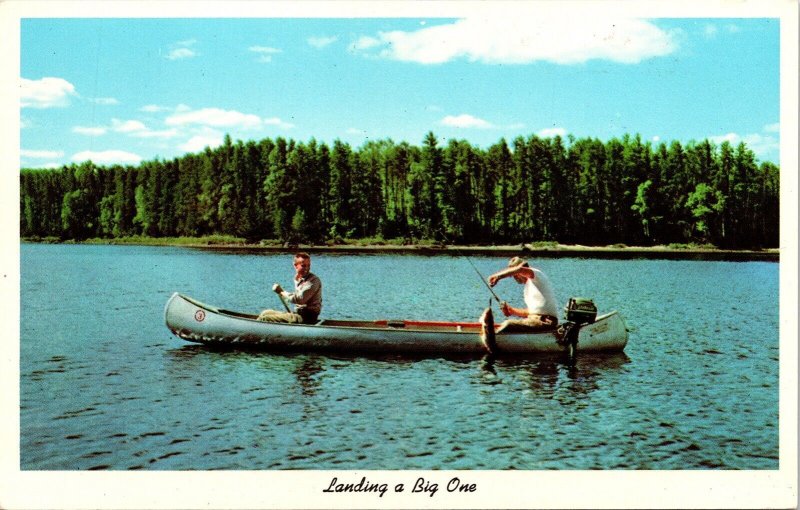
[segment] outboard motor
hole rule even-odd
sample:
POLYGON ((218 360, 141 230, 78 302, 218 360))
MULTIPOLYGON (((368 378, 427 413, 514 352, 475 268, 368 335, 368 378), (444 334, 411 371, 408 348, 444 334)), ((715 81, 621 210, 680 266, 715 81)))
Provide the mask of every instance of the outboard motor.
POLYGON ((597 308, 592 299, 577 297, 571 297, 568 302, 564 310, 566 320, 559 326, 558 333, 560 338, 559 343, 567 346, 568 354, 570 358, 574 357, 577 347, 579 333, 581 326, 594 322, 597 315, 597 308))
POLYGON ((588 324, 595 321, 597 314, 597 308, 592 299, 578 297, 571 297, 565 309, 566 320, 581 325, 588 324))

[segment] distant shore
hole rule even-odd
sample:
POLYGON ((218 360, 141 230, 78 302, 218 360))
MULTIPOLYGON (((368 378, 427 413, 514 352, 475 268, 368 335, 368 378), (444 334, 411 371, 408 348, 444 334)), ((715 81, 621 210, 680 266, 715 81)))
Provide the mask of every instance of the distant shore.
POLYGON ((778 262, 780 258, 779 249, 745 250, 726 250, 704 245, 678 245, 638 246, 614 245, 602 246, 566 245, 550 242, 543 242, 508 245, 450 245, 427 242, 404 244, 397 241, 349 240, 335 244, 314 245, 302 244, 291 245, 274 241, 263 241, 259 243, 249 243, 242 239, 222 236, 168 238, 133 237, 109 239, 92 239, 80 242, 59 240, 54 238, 36 239, 22 239, 22 242, 56 244, 92 244, 181 247, 230 253, 289 253, 297 251, 306 251, 310 253, 339 253, 348 254, 371 253, 461 256, 507 256, 522 255, 541 258, 576 257, 582 258, 633 259, 637 258, 687 260, 767 261, 778 262))
POLYGON ((457 256, 512 256, 521 255, 537 258, 557 258, 562 257, 624 259, 646 258, 657 259, 688 260, 772 261, 779 262, 779 250, 726 250, 703 248, 688 248, 676 249, 663 246, 645 247, 612 246, 596 247, 577 245, 557 245, 553 247, 537 247, 529 245, 456 246, 450 245, 429 246, 425 245, 335 245, 331 246, 299 245, 293 247, 246 245, 187 245, 187 247, 205 250, 248 253, 289 253, 297 251, 305 251, 311 253, 345 253, 349 254, 368 253, 380 253, 457 256))

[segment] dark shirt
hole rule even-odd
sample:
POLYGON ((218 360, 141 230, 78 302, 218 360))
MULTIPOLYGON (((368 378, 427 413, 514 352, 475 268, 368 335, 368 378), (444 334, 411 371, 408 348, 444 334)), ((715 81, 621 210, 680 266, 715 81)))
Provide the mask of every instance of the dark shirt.
POLYGON ((322 284, 320 279, 315 275, 309 272, 306 277, 295 281, 295 291, 289 295, 288 300, 293 303, 298 314, 308 313, 317 315, 321 312, 322 304, 322 284))

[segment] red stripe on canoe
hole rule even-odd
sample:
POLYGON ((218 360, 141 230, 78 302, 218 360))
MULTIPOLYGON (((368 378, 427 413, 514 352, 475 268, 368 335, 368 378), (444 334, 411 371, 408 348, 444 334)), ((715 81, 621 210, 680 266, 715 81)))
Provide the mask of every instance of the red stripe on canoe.
POLYGON ((444 327, 455 327, 459 326, 463 328, 480 328, 481 324, 477 322, 458 322, 436 321, 425 321, 405 320, 401 321, 387 320, 375 320, 374 324, 385 326, 389 323, 401 323, 406 326, 421 326, 444 327))

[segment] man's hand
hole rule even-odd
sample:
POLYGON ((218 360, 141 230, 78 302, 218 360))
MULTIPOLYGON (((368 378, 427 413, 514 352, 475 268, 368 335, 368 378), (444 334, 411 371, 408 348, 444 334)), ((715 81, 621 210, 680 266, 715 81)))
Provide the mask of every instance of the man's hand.
POLYGON ((503 301, 500 306, 501 306, 501 310, 503 314, 507 317, 512 315, 511 307, 510 306, 507 302, 503 301))
POLYGON ((488 277, 488 282, 490 286, 490 287, 494 287, 497 283, 499 280, 498 276, 492 275, 488 277))
POLYGON ((290 299, 288 298, 292 295, 289 292, 281 290, 280 295, 285 299, 290 299))
POLYGON ((280 293, 284 292, 280 285, 278 283, 274 283, 276 284, 273 284, 272 289, 275 293, 282 294, 280 293))

